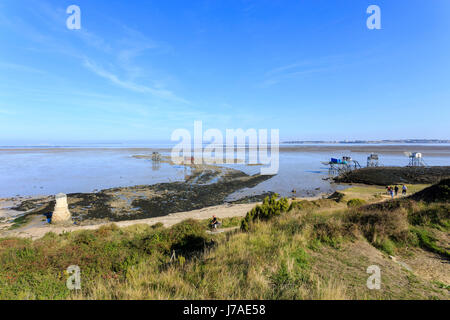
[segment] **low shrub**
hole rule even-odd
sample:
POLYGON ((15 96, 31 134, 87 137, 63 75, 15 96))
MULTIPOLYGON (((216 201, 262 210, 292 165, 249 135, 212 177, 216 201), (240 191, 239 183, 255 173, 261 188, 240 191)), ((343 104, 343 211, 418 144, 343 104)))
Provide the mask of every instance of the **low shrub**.
POLYGON ((295 209, 305 211, 303 210, 307 210, 311 211, 315 209, 324 208, 330 208, 335 207, 337 206, 337 202, 333 200, 329 199, 320 199, 316 200, 311 200, 313 201, 306 200, 296 201, 292 202, 290 206, 288 211, 291 211, 295 209))
POLYGON ((314 232, 315 239, 321 243, 326 244, 338 249, 345 238, 354 238, 355 234, 354 226, 339 219, 333 218, 329 218, 324 221, 315 223, 313 228, 314 232))
POLYGON ((81 231, 75 235, 74 242, 75 244, 82 245, 90 245, 92 244, 98 240, 96 232, 89 231, 85 230, 87 231, 81 231))
POLYGON ((353 199, 352 199, 347 202, 347 206, 350 208, 360 207, 361 206, 365 204, 366 202, 365 200, 357 198, 353 199))
POLYGON ((360 230, 368 241, 374 244, 381 243, 386 239, 390 239, 401 242, 407 242, 409 231, 408 226, 407 211, 404 209, 398 209, 394 211, 383 211, 373 210, 369 211, 357 210, 350 210, 346 218, 348 222, 357 224, 360 230))
POLYGON ((206 235, 206 231, 203 225, 200 222, 190 219, 175 225, 169 229, 159 228, 152 230, 149 234, 145 235, 142 239, 138 239, 138 247, 143 249, 145 252, 150 253, 157 251, 165 253, 169 253, 173 250, 179 251, 186 255, 203 249, 207 244, 211 244, 211 239, 206 235))
POLYGON ((157 223, 151 226, 152 229, 156 229, 163 228, 164 226, 164 224, 160 222, 157 223))
POLYGON ((106 237, 119 230, 119 228, 116 224, 112 223, 113 224, 110 224, 102 226, 98 229, 95 232, 96 235, 102 237, 106 237))
POLYGON ((261 220, 268 220, 276 216, 278 216, 282 213, 288 211, 289 205, 287 198, 281 198, 278 200, 278 196, 279 195, 275 194, 270 197, 265 198, 262 205, 258 205, 248 212, 246 216, 241 223, 241 230, 248 231, 250 226, 254 221, 261 220))
POLYGON ((421 207, 413 209, 408 215, 408 219, 411 224, 417 226, 427 226, 446 230, 450 230, 450 204, 446 203, 439 204, 433 204, 425 205, 421 207))
POLYGON ((396 250, 396 246, 394 242, 391 240, 387 238, 385 239, 383 239, 381 243, 376 243, 375 245, 376 247, 390 255, 394 255, 396 250))
POLYGON ((183 255, 187 255, 203 250, 207 246, 213 243, 211 239, 206 235, 206 231, 200 222, 190 219, 189 219, 168 229, 169 236, 169 240, 171 244, 171 250, 175 250, 182 253, 183 255))
POLYGON ((334 201, 339 203, 339 202, 343 201, 343 199, 345 196, 346 195, 340 192, 337 191, 335 192, 327 198, 333 200, 334 200, 334 201))

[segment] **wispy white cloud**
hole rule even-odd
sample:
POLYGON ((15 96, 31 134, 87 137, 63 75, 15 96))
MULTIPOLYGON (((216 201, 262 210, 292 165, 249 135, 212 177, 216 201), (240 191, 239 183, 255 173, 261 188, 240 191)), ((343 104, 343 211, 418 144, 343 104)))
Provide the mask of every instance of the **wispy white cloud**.
POLYGON ((360 57, 364 55, 364 52, 359 52, 358 55, 354 54, 340 54, 322 57, 318 57, 315 59, 299 61, 286 65, 275 68, 266 72, 265 75, 265 80, 258 86, 263 87, 269 87, 277 84, 285 80, 296 78, 310 74, 331 72, 338 69, 361 63, 360 57), (352 63, 345 62, 352 59, 352 63))
POLYGON ((187 100, 177 96, 165 86, 163 78, 155 79, 153 75, 148 74, 148 68, 135 63, 135 59, 144 54, 148 50, 158 50, 163 53, 171 50, 167 44, 154 41, 138 31, 118 23, 118 29, 122 31, 121 35, 109 42, 100 36, 89 30, 83 24, 81 30, 72 31, 66 30, 65 21, 67 15, 63 7, 55 7, 44 1, 33 1, 33 6, 28 8, 32 14, 42 22, 51 32, 46 33, 37 30, 26 21, 14 19, 0 19, 9 28, 22 35, 25 35, 40 46, 37 51, 49 51, 80 60, 81 64, 96 75, 105 79, 117 86, 134 92, 151 95, 158 98, 180 103, 189 104, 187 100), (82 50, 68 41, 74 37, 80 39, 87 47, 93 50, 90 54, 90 58, 86 58, 86 50, 82 50), (100 63, 96 62, 99 58, 93 58, 94 56, 107 54, 101 59, 109 62, 108 68, 103 67, 100 63), (152 85, 140 85, 137 80, 143 78, 152 85), (70 32, 70 37, 66 36, 70 32))
POLYGON ((161 98, 169 100, 188 104, 189 102, 185 100, 174 95, 171 91, 138 84, 134 82, 122 80, 115 74, 106 70, 105 69, 86 58, 85 57, 83 65, 88 69, 93 72, 97 75, 108 80, 112 83, 120 87, 140 93, 147 93, 155 96, 161 98))
POLYGON ((266 72, 266 75, 269 76, 280 74, 280 73, 294 69, 298 69, 297 68, 310 66, 313 63, 310 60, 306 61, 298 62, 291 64, 275 68, 266 72))
MULTIPOLYGON (((277 84, 285 80, 290 78, 294 78, 306 75, 311 74, 330 71, 335 67, 331 66, 330 67, 314 68, 304 68, 303 70, 288 72, 279 73, 263 81, 260 85, 263 88, 272 86, 277 84)), ((284 69, 288 71, 288 68, 284 69)))

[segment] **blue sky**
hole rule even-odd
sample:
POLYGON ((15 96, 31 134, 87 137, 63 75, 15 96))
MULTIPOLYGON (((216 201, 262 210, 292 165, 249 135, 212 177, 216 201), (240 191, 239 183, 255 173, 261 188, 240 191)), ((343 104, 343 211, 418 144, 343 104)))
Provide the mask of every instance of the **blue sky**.
POLYGON ((172 131, 178 128, 192 129, 194 120, 202 120, 204 128, 233 128, 280 129, 280 139, 321 140, 421 138, 450 139, 450 17, 450 0, 368 1, 347 0, 245 1, 147 1, 89 0, 51 1, 1 0, 0 5, 0 141, 143 140, 169 140, 172 131), (66 29, 66 8, 73 3, 81 8, 81 30, 66 29), (366 9, 371 3, 381 7, 381 30, 368 30, 366 9))

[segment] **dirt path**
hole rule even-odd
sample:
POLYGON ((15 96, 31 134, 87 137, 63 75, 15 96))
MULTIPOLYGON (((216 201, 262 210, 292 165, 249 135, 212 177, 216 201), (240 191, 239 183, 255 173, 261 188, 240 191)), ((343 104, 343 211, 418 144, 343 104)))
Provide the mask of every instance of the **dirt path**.
MULTIPOLYGON (((195 210, 173 213, 163 216, 145 219, 114 222, 118 227, 125 227, 137 224, 142 224, 153 225, 159 223, 163 223, 166 228, 188 219, 203 220, 208 219, 215 215, 220 219, 235 217, 244 217, 257 203, 247 203, 245 204, 224 204, 195 210)), ((94 230, 99 228, 104 225, 110 224, 113 222, 107 222, 93 225, 77 226, 71 226, 65 227, 49 225, 44 221, 44 216, 40 215, 34 215, 30 222, 20 228, 13 230, 0 231, 0 237, 16 237, 36 239, 43 237, 46 233, 51 232, 58 234, 65 232, 84 230, 94 230)), ((305 200, 313 200, 321 198, 321 196, 315 197, 301 198, 305 200)))
MULTIPOLYGON (((250 204, 239 204, 214 206, 201 209, 170 214, 166 216, 136 220, 115 222, 116 226, 123 227, 130 226, 136 224, 142 224, 153 225, 157 223, 162 223, 167 227, 171 226, 189 218, 198 220, 202 220, 210 218, 215 215, 220 219, 232 217, 243 217, 249 210, 255 206, 255 202, 250 204)), ((94 230, 111 223, 105 223, 94 225, 65 227, 52 226, 41 221, 45 218, 42 216, 34 216, 30 223, 18 229, 0 232, 0 237, 17 237, 37 239, 40 238, 49 232, 53 232, 59 234, 66 232, 81 230, 94 230)))
POLYGON ((229 228, 222 228, 224 229, 220 228, 215 230, 207 230, 206 232, 209 234, 218 234, 240 229, 240 227, 231 227, 229 228))

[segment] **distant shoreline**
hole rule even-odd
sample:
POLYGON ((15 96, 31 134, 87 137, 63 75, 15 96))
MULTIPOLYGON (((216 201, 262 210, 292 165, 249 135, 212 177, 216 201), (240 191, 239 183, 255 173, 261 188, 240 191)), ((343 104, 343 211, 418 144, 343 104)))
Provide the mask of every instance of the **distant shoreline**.
POLYGON ((306 141, 298 140, 288 141, 284 141, 281 143, 288 144, 450 144, 450 140, 432 139, 402 139, 398 140, 357 140, 349 141, 345 140, 341 141, 306 141))
MULTIPOLYGON (((297 152, 306 153, 324 153, 325 158, 344 155, 350 155, 354 153, 370 154, 371 153, 396 155, 403 155, 404 152, 421 152, 426 158, 431 157, 450 157, 450 144, 406 144, 402 145, 390 144, 365 144, 361 145, 357 144, 318 144, 314 145, 302 144, 297 145, 293 144, 279 145, 279 153, 293 153, 297 152)), ((48 154, 55 154, 77 152, 122 152, 126 153, 139 154, 157 152, 164 154, 170 154, 172 149, 168 147, 57 147, 23 148, 4 148, 0 147, 0 153, 9 154, 24 154, 37 152, 48 154)), ((234 149, 245 149, 249 150, 253 148, 238 147, 234 149)))
MULTIPOLYGON (((103 149, 114 150, 118 149, 133 150, 170 150, 178 143, 169 141, 162 143, 150 142, 135 143, 131 142, 127 143, 123 142, 111 143, 63 143, 33 144, 0 142, 0 150, 45 150, 49 149, 54 150, 60 150, 80 149, 85 150, 94 149, 99 150, 103 149)), ((318 146, 394 146, 446 146, 450 147, 450 140, 432 139, 407 139, 403 140, 377 140, 329 141, 289 140, 283 141, 279 143, 280 148, 290 147, 295 145, 311 147, 318 146)), ((206 141, 203 146, 210 145, 206 141)), ((268 142, 268 146, 272 145, 268 142)), ((247 143, 245 147, 249 147, 247 143)), ((239 147, 244 147, 243 145, 239 147)))
MULTIPOLYGON (((381 152, 385 151, 387 152, 396 151, 400 152, 409 151, 422 151, 431 150, 435 151, 444 150, 450 153, 450 143, 440 142, 442 143, 404 143, 402 144, 394 143, 330 143, 324 142, 320 143, 294 142, 284 142, 279 145, 280 151, 320 151, 347 150, 353 152, 368 152, 366 151, 381 152)), ((22 152, 45 151, 53 152, 80 151, 124 151, 141 152, 148 151, 171 152, 172 146, 163 145, 165 146, 122 146, 118 147, 106 146, 0 146, 0 152, 22 152)), ((246 148, 257 148, 254 146, 234 146, 239 149, 246 148)), ((267 147, 272 147, 269 143, 267 147)), ((207 146, 208 144, 203 145, 207 146)))

